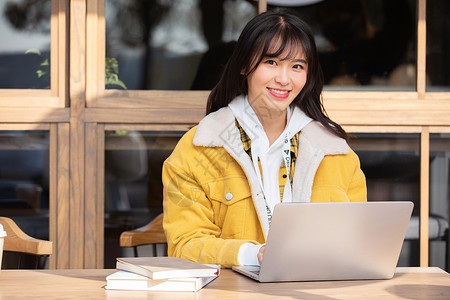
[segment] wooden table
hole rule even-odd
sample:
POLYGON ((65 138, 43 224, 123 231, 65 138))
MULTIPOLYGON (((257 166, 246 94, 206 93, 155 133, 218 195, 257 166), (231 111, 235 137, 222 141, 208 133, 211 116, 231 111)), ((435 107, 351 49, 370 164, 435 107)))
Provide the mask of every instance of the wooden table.
POLYGON ((387 280, 342 281, 322 282, 258 283, 230 270, 222 270, 219 277, 198 292, 152 292, 107 290, 103 288, 106 282, 105 277, 115 271, 110 269, 74 270, 0 270, 0 299, 163 299, 198 299, 221 299, 256 299, 260 300, 269 299, 419 299, 450 299, 450 275, 438 268, 398 268, 393 279, 387 280))

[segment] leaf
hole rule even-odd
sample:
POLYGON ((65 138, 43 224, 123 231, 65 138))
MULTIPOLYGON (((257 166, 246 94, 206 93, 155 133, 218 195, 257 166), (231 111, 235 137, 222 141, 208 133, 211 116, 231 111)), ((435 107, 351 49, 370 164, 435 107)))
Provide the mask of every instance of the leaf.
POLYGON ((120 136, 124 136, 127 135, 128 131, 126 130, 116 130, 115 133, 120 136))
POLYGON ((39 79, 40 78, 46 74, 46 72, 41 70, 37 70, 36 72, 39 79))
POLYGON ((25 51, 25 54, 31 54, 29 53, 33 54, 36 54, 40 56, 42 55, 39 49, 29 49, 25 51))

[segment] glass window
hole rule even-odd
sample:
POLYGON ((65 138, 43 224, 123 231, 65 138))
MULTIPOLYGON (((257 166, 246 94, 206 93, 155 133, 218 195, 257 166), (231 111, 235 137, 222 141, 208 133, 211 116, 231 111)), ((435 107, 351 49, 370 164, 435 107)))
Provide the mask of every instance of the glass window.
POLYGON ((450 75, 449 71, 450 65, 450 43, 449 39, 450 35, 450 23, 447 18, 450 14, 450 2, 445 0, 434 0, 432 1, 427 1, 427 60, 426 64, 427 70, 427 91, 446 91, 446 92, 450 91, 450 75))
MULTIPOLYGON (((312 0, 310 1, 283 1, 290 4, 283 7, 294 11, 312 27, 315 36, 325 80, 325 90, 389 90, 416 91, 416 0, 330 0, 318 1, 312 0)), ((271 6, 269 0, 268 10, 282 7, 280 6, 271 6)))
POLYGON ((7 0, 5 1, 0 1, 0 89, 50 89, 50 30, 51 0, 34 1, 18 0, 7 0))
POLYGON ((257 2, 241 0, 179 0, 165 1, 161 0, 145 1, 106 0, 105 5, 106 31, 106 89, 119 89, 146 90, 152 89, 169 90, 210 90, 216 83, 228 58, 231 54, 233 43, 239 35, 243 27, 251 17, 257 14, 257 2))
POLYGON ((436 266, 449 271, 448 262, 450 251, 448 245, 449 233, 448 231, 450 215, 450 133, 430 134, 430 215, 429 219, 430 257, 430 266, 436 266))
POLYGON ((362 170, 365 174, 367 182, 368 201, 412 201, 414 205, 413 215, 409 224, 404 245, 399 259, 398 266, 419 266, 419 237, 418 233, 420 204, 420 134, 399 134, 395 133, 389 134, 363 133, 357 133, 356 138, 350 139, 350 145, 360 158, 362 170))
MULTIPOLYGON (((105 268, 115 268, 115 257, 130 256, 134 255, 127 252, 131 249, 119 249, 119 235, 124 231, 134 229, 145 225, 162 212, 163 189, 161 175, 163 162, 171 153, 184 132, 160 132, 138 131, 107 131, 105 135, 105 268)), ((142 252, 151 251, 151 246, 147 250, 145 246, 139 248, 140 255, 145 256, 142 252)))
MULTIPOLYGON (((1 215, 13 219, 18 226, 27 234, 35 238, 49 240, 49 133, 46 131, 0 131, 0 207, 1 215)), ((17 268, 17 257, 11 254, 10 258, 3 257, 4 267, 13 268, 17 268)), ((35 262, 33 260, 21 263, 21 267, 33 268, 35 262)))

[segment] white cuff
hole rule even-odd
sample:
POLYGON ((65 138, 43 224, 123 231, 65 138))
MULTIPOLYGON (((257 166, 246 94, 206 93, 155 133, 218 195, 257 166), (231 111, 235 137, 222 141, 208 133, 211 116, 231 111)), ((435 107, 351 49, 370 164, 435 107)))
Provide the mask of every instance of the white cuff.
POLYGON ((256 245, 252 243, 243 243, 239 249, 238 256, 238 262, 241 266, 248 265, 254 265, 259 266, 260 264, 258 260, 257 255, 260 249, 263 245, 256 245))

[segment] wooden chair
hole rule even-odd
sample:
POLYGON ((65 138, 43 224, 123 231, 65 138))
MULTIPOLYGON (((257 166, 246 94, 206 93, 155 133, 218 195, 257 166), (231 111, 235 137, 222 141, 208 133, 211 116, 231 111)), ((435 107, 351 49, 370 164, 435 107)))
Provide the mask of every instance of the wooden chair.
POLYGON ((145 226, 133 230, 121 232, 120 241, 120 247, 133 247, 135 256, 138 257, 137 248, 138 246, 151 244, 153 247, 153 253, 156 257, 156 244, 167 244, 166 238, 162 223, 163 221, 163 213, 161 213, 145 226))
MULTIPOLYGON (((18 257, 18 264, 17 268, 21 268, 21 261, 24 255, 30 255, 34 256, 35 260, 35 268, 43 268, 47 259, 48 255, 52 254, 53 250, 53 242, 39 239, 32 238, 22 231, 12 219, 5 217, 0 217, 0 223, 5 231, 7 235, 4 241, 4 252, 13 252, 17 253, 18 257)), ((3 260, 5 260, 5 256, 3 256, 3 260)))

